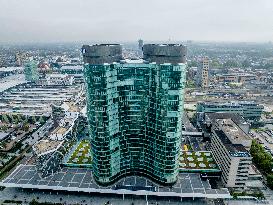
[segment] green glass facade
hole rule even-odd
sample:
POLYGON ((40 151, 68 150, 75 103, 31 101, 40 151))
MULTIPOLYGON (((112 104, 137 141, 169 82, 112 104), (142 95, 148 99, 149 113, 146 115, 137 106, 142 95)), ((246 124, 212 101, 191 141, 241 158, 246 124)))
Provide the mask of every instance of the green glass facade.
POLYGON ((134 62, 133 60, 116 63, 94 64, 86 63, 84 71, 87 90, 87 113, 89 122, 93 159, 93 176, 98 183, 104 185, 112 184, 122 177, 130 175, 137 175, 147 177, 160 184, 169 185, 175 183, 179 170, 179 162, 178 162, 181 139, 182 128, 183 96, 185 77, 185 63, 174 64, 166 63, 159 64, 146 62, 134 62))
POLYGON ((36 61, 32 60, 31 60, 27 62, 26 62, 24 66, 25 77, 26 81, 30 81, 33 82, 37 80, 38 80, 39 77, 38 72, 38 63, 36 61))

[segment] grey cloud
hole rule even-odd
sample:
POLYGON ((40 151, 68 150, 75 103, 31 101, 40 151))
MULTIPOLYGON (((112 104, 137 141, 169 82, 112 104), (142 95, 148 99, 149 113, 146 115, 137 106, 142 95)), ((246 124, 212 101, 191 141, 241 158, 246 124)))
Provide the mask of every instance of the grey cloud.
POLYGON ((39 42, 54 41, 124 41, 135 40, 140 37, 146 40, 167 40, 170 38, 173 40, 210 40, 233 41, 273 41, 273 0, 162 0, 0 0, 0 42, 24 42, 35 41, 39 42))

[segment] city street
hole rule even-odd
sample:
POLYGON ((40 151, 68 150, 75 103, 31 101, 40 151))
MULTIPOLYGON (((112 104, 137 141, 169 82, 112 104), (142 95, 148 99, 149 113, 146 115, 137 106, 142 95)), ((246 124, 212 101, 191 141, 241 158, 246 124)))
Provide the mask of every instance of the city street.
MULTIPOLYGON (((89 194, 71 193, 52 191, 53 192, 40 190, 27 190, 12 188, 7 188, 0 193, 0 198, 2 201, 7 200, 13 200, 25 202, 27 204, 34 199, 40 202, 47 202, 69 204, 78 204, 85 205, 89 204, 96 205, 103 205, 108 202, 113 205, 146 205, 150 204, 157 205, 155 204, 162 205, 166 204, 171 205, 177 205, 182 203, 180 199, 156 198, 156 199, 148 196, 148 201, 146 201, 145 197, 137 196, 124 196, 124 200, 122 195, 98 194, 93 194, 91 193, 89 194)), ((200 199, 197 199, 193 201, 189 199, 183 199, 183 205, 205 205, 210 204, 200 199)))

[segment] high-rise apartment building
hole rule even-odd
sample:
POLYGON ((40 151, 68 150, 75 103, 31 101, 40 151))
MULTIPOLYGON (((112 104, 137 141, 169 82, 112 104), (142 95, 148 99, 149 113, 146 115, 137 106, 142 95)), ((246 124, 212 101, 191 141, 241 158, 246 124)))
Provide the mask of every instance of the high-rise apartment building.
POLYGON ((208 57, 204 57, 200 63, 199 64, 197 75, 197 81, 196 79, 197 86, 204 88, 207 88, 209 85, 209 61, 208 57))
POLYGON ((209 60, 206 56, 204 59, 203 57, 202 64, 202 72, 201 76, 202 74, 202 79, 201 84, 202 88, 207 88, 209 85, 209 60))
POLYGON ((91 46, 84 45, 82 49, 83 57, 85 64, 85 70, 84 72, 87 90, 87 114, 89 122, 93 157, 93 175, 98 184, 105 185, 113 183, 122 177, 132 175, 145 176, 160 184, 167 185, 175 183, 178 173, 178 161, 182 128, 183 97, 185 74, 186 48, 182 45, 159 45, 149 44, 143 46, 143 50, 144 60, 122 60, 122 46, 115 44, 103 44, 91 46))

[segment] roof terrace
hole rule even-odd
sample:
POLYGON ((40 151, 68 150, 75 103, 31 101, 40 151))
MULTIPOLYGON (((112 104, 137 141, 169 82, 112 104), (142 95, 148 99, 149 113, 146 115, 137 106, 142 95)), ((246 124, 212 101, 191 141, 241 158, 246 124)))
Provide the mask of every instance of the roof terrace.
POLYGON ((46 152, 57 149, 63 142, 64 141, 58 141, 46 139, 47 140, 41 140, 36 144, 34 146, 34 151, 39 155, 46 152))

